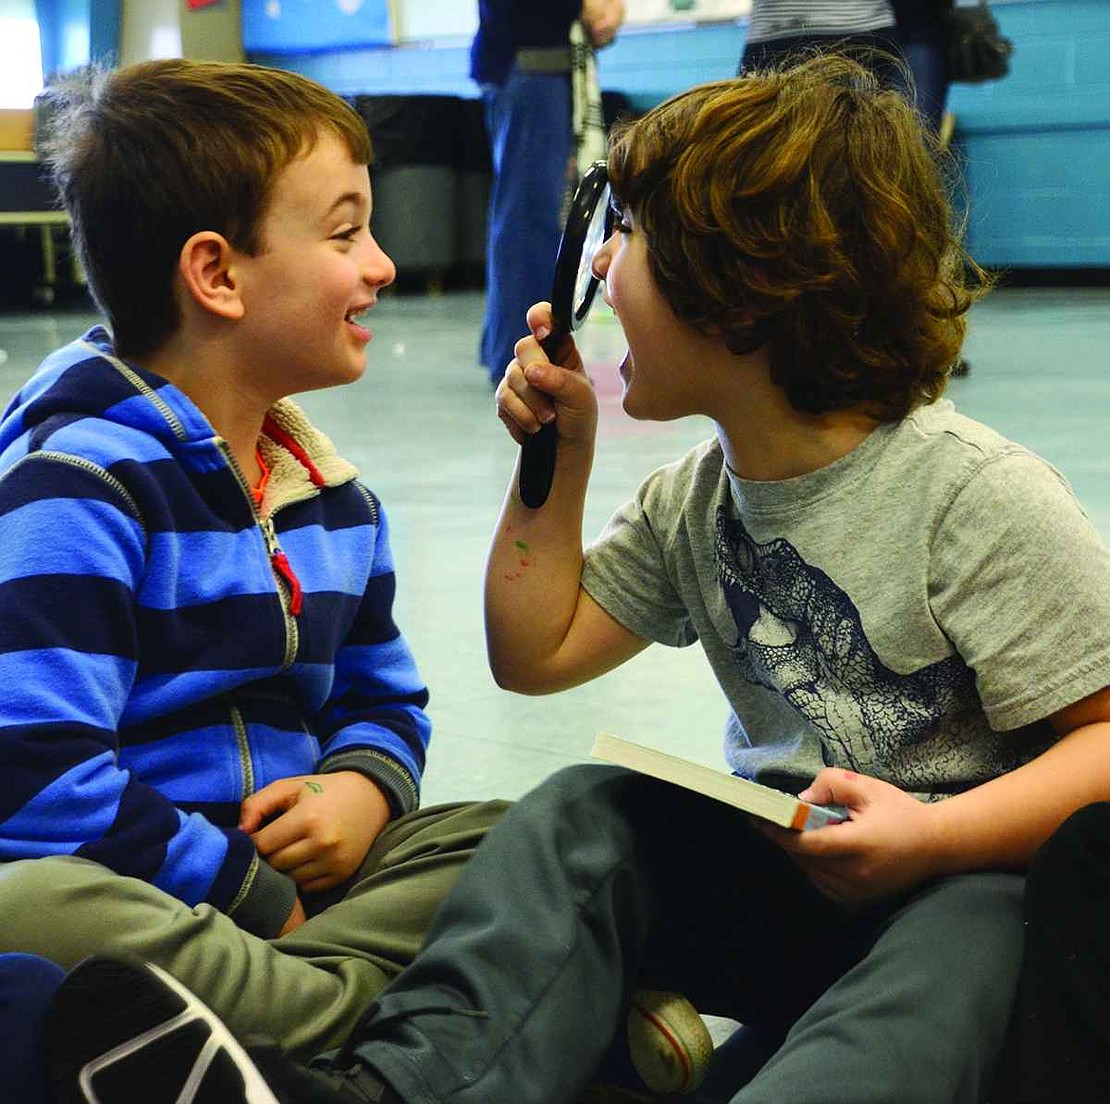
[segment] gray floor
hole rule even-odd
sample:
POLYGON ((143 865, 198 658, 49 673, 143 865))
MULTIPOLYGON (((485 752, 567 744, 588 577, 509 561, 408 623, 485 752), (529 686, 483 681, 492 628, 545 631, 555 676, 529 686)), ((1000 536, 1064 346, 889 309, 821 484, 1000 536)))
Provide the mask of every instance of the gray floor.
MULTIPOLYGON (((550 698, 522 698, 497 690, 486 668, 481 611, 481 579, 488 540, 513 462, 515 448, 494 416, 492 398, 473 359, 483 300, 477 292, 432 296, 392 296, 379 305, 368 374, 352 388, 302 397, 305 407, 357 465, 386 504, 393 530, 399 581, 398 618, 417 654, 430 688, 436 730, 425 786, 425 802, 492 796, 515 797, 556 768, 585 756, 596 731, 602 728, 716 764, 725 709, 698 649, 649 649, 629 665, 588 686, 550 698)), ((1043 454, 1067 474, 1105 538, 1110 539, 1110 289, 1001 290, 975 309, 966 351, 974 367, 969 377, 952 382, 949 394, 961 409, 1043 454)), ((633 491, 642 476, 710 433, 710 423, 693 419, 662 426, 632 423, 621 413, 615 364, 624 350, 620 332, 610 314, 600 307, 582 332, 582 345, 602 399, 601 442, 587 509, 586 534, 597 532, 612 507, 633 491)), ((91 315, 59 312, 0 316, 0 399, 5 401, 50 349, 77 335, 94 320, 91 315)))

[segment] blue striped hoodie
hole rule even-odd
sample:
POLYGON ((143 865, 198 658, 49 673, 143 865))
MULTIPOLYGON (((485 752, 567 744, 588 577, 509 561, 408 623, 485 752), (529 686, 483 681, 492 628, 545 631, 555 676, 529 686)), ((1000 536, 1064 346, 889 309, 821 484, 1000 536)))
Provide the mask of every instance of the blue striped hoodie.
POLYGON ((205 901, 263 937, 277 934, 292 908, 296 885, 259 858, 248 836, 236 828, 241 799, 276 779, 352 768, 376 780, 397 814, 415 808, 430 730, 426 690, 392 615, 395 582, 385 514, 350 466, 291 400, 274 405, 259 444, 270 473, 261 507, 256 507, 237 463, 198 407, 169 382, 115 357, 109 333, 99 327, 50 356, 10 403, 0 428, 0 861, 73 854, 149 882, 190 905, 205 901))

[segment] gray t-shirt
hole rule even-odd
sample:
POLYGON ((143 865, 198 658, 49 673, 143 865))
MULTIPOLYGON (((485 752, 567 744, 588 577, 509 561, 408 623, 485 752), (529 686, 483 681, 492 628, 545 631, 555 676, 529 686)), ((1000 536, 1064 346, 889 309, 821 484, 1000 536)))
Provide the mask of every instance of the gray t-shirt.
POLYGON ((1110 553, 1060 474, 1040 458, 939 402, 876 429, 848 455, 814 473, 777 482, 740 480, 728 470, 715 438, 650 476, 588 551, 582 585, 623 626, 643 638, 681 647, 699 639, 732 709, 726 731, 725 756, 732 769, 745 776, 795 791, 827 764, 882 778, 922 796, 953 794, 1013 768, 1041 752, 1054 738, 1047 716, 1110 684, 1110 553))

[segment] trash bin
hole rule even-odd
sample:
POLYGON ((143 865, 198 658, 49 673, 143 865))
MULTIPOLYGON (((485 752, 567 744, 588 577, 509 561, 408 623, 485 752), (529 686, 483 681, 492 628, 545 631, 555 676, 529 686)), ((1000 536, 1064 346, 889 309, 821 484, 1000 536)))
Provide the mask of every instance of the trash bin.
POLYGON ((396 264, 399 275, 415 274, 438 280, 456 261, 458 174, 455 162, 456 133, 460 101, 458 97, 439 95, 359 95, 353 104, 367 125, 373 145, 372 182, 374 203, 373 224, 375 238, 396 264))
POLYGON ((483 284, 484 278, 489 201, 492 182, 492 164, 489 140, 485 125, 483 102, 479 99, 464 99, 460 101, 456 156, 458 179, 456 243, 457 259, 461 277, 469 283, 483 284))

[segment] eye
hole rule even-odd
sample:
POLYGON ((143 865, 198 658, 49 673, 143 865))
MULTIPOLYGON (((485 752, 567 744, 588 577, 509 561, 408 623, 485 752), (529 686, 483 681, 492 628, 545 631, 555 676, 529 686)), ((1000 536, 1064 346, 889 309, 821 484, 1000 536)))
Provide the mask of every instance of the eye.
POLYGON ((347 242, 352 242, 361 231, 363 227, 359 225, 355 225, 331 235, 332 240, 347 242))
POLYGON ((623 203, 614 197, 610 198, 610 211, 613 229, 622 234, 630 234, 633 229, 631 214, 627 211, 623 203))

